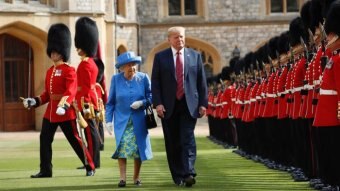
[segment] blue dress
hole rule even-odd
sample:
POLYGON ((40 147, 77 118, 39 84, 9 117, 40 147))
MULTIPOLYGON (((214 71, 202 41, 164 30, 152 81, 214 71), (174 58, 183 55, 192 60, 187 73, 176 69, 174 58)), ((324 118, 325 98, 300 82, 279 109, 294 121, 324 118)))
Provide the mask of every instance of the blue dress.
POLYGON ((116 149, 115 153, 120 153, 117 150, 122 141, 124 133, 128 125, 129 120, 131 119, 133 126, 133 131, 136 139, 136 143, 138 148, 138 153, 141 161, 147 160, 152 158, 152 152, 149 133, 146 127, 144 116, 145 116, 145 106, 147 105, 147 101, 151 103, 151 85, 150 80, 147 74, 141 72, 137 72, 131 80, 127 80, 124 76, 123 72, 113 76, 111 80, 111 85, 109 93, 108 101, 106 105, 106 122, 113 122, 114 126, 114 133, 116 141, 116 149), (133 102, 139 100, 143 101, 143 106, 136 110, 131 108, 130 106, 133 102))

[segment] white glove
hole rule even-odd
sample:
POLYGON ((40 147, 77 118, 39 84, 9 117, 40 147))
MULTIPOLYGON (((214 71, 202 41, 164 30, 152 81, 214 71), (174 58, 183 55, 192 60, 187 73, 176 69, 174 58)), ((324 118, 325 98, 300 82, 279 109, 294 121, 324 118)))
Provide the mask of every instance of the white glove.
POLYGON ((107 130, 110 135, 112 135, 113 129, 113 123, 111 122, 107 122, 106 125, 105 124, 107 130))
POLYGON ((140 108, 143 104, 143 101, 137 101, 133 102, 130 106, 131 108, 136 109, 140 108))
POLYGON ((23 104, 25 108, 29 108, 32 107, 36 105, 36 102, 34 98, 26 98, 23 100, 23 104))
POLYGON ((64 115, 66 111, 64 108, 59 106, 56 111, 56 114, 59 115, 64 115))

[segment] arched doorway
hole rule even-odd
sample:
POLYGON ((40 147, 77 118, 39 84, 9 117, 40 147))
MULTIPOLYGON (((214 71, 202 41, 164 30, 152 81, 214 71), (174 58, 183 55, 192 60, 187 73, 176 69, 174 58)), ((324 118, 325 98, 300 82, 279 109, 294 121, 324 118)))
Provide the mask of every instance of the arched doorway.
POLYGON ((28 111, 23 107, 19 97, 33 96, 33 54, 32 49, 29 44, 15 37, 5 33, 0 35, 0 78, 3 83, 0 83, 0 88, 1 92, 0 97, 0 131, 15 131, 34 130, 35 126, 34 109, 28 111))

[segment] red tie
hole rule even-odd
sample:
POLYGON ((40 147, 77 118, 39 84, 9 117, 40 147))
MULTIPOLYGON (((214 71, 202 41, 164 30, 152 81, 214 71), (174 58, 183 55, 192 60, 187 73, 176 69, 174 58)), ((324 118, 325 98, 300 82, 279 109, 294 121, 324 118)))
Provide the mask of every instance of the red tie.
POLYGON ((180 52, 175 53, 177 54, 176 63, 176 70, 177 86, 176 97, 179 101, 183 96, 184 94, 183 83, 183 64, 180 54, 182 53, 180 52))

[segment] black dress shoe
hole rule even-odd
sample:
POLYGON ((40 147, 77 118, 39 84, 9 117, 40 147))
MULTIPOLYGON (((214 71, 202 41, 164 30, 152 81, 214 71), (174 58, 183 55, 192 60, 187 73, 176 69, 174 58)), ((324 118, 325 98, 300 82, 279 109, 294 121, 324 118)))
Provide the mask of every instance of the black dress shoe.
POLYGON ((89 170, 86 172, 86 176, 94 176, 95 172, 94 170, 89 170))
POLYGON ((125 187, 126 185, 126 181, 122 180, 120 180, 118 184, 118 187, 125 187))
POLYGON ((31 175, 31 178, 48 178, 52 177, 52 173, 44 173, 40 172, 34 175, 31 175))
POLYGON ((188 177, 184 179, 185 185, 187 187, 191 187, 194 183, 195 185, 196 181, 194 177, 190 175, 189 177, 188 175, 188 177))

